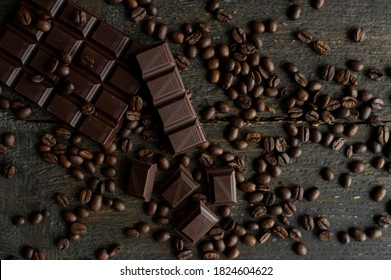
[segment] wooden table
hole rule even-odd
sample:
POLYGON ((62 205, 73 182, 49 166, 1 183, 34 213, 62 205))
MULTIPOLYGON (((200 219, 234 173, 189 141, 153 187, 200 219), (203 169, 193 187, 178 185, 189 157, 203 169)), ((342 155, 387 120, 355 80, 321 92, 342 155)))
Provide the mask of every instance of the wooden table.
MULTIPOLYGON (((70 209, 79 205, 77 195, 86 185, 75 181, 61 166, 44 163, 35 149, 44 133, 53 131, 60 123, 48 113, 31 103, 33 114, 27 121, 18 121, 9 110, 0 111, 0 134, 10 131, 16 132, 17 145, 1 157, 1 162, 14 162, 18 170, 13 179, 0 178, 0 258, 11 256, 22 258, 21 251, 24 246, 31 246, 43 251, 48 259, 94 259, 96 249, 117 243, 122 244, 122 250, 114 259, 172 259, 176 256, 171 243, 157 244, 151 237, 151 233, 141 235, 135 240, 127 238, 123 231, 140 221, 148 221, 152 226, 151 232, 161 227, 154 224, 149 216, 144 213, 142 201, 124 194, 128 168, 124 159, 128 156, 119 151, 118 179, 119 187, 113 197, 121 198, 126 203, 126 211, 118 212, 104 206, 100 212, 92 212, 85 222, 89 234, 72 243, 68 250, 60 251, 54 245, 55 240, 67 234, 68 226, 61 218, 61 210, 53 198, 59 191, 67 194, 71 201, 70 209), (33 210, 49 209, 50 215, 40 226, 29 223, 19 227, 12 225, 11 220, 15 215, 28 216, 33 210)), ((285 14, 291 1, 224 1, 223 7, 234 14, 233 20, 226 24, 218 23, 204 8, 204 1, 188 0, 172 1, 155 1, 159 9, 158 20, 167 23, 171 30, 177 30, 182 23, 210 22, 212 29, 211 35, 216 43, 227 41, 227 32, 234 26, 245 26, 250 19, 275 19, 278 23, 278 31, 273 34, 264 33, 261 54, 272 57, 278 67, 277 72, 281 78, 281 85, 293 90, 297 87, 292 80, 280 67, 284 62, 292 61, 311 79, 320 79, 319 67, 327 63, 344 68, 348 59, 360 59, 369 67, 380 68, 384 73, 386 68, 391 66, 391 36, 389 30, 391 11, 391 2, 386 0, 367 1, 359 0, 340 1, 336 0, 327 0, 324 8, 319 10, 311 8, 308 1, 301 1, 302 13, 298 21, 290 21, 285 14), (314 37, 326 40, 332 48, 331 54, 327 56, 317 55, 312 48, 297 40, 295 34, 300 27, 313 31, 314 37), (368 39, 361 43, 352 42, 349 33, 355 26, 364 26, 368 39)), ((370 160, 375 156, 369 152, 353 157, 364 160, 367 168, 363 174, 354 175, 352 187, 343 189, 336 179, 326 183, 319 175, 320 169, 325 166, 331 167, 337 179, 342 172, 347 172, 350 159, 346 158, 343 151, 337 152, 318 144, 302 143, 303 155, 284 168, 281 176, 272 180, 270 186, 274 189, 281 182, 287 186, 300 185, 306 188, 317 186, 321 191, 321 197, 315 202, 302 201, 297 204, 298 212, 290 219, 292 227, 299 227, 297 221, 302 214, 310 214, 316 217, 325 216, 331 220, 331 230, 335 233, 353 227, 365 229, 375 225, 374 218, 378 215, 391 215, 391 202, 389 193, 383 202, 377 203, 368 198, 371 187, 384 184, 390 193, 390 174, 384 170, 377 170, 370 166, 370 160)), ((302 229, 302 240, 308 247, 308 254, 303 257, 297 256, 292 249, 294 241, 290 239, 278 240, 273 236, 266 244, 249 247, 239 241, 240 259, 391 259, 391 230, 384 230, 380 239, 361 242, 353 241, 346 245, 339 243, 336 238, 328 242, 319 241, 315 231, 306 232, 302 229)), ((198 113, 207 106, 227 99, 221 88, 211 85, 206 78, 207 72, 203 62, 198 58, 192 60, 189 68, 181 72, 185 84, 192 93, 192 102, 198 113)), ((123 5, 109 6, 102 0, 78 0, 79 4, 146 46, 158 42, 142 33, 140 26, 129 19, 129 13, 123 5)), ((209 139, 247 160, 243 170, 249 177, 254 173, 251 162, 263 152, 258 145, 252 144, 245 151, 234 151, 232 147, 222 136, 227 123, 226 116, 231 114, 219 114, 219 120, 202 124, 209 139)), ((287 117, 277 100, 266 98, 266 103, 277 111, 274 115, 266 112, 258 115, 258 120, 247 123, 242 132, 252 130, 261 132, 262 136, 286 136, 282 126, 287 117)), ((391 119, 390 93, 391 89, 390 76, 385 75, 382 81, 372 81, 363 73, 356 74, 361 89, 367 89, 384 100, 384 108, 377 113, 387 122, 391 119)), ((244 194, 238 190, 238 204, 232 207, 232 217, 238 222, 254 220, 249 214, 249 204, 243 200, 244 194)), ((360 129, 358 134, 348 139, 346 145, 368 140, 373 130, 368 124, 359 122, 360 129)), ((0 22, 5 23, 8 15, 16 6, 15 0, 2 0, 0 6, 0 22)), ((333 95, 341 93, 341 86, 333 82, 324 82, 323 90, 333 95)), ((4 90, 3 95, 15 100, 22 99, 10 90, 4 90)), ((141 136, 132 135, 136 148, 143 147, 141 136)), ((194 253, 194 258, 200 258, 196 245, 186 244, 194 253)), ((83 145, 97 151, 96 145, 85 139, 83 145)), ((165 178, 174 170, 173 163, 171 171, 159 172, 161 178, 165 178)), ((172 45, 174 53, 180 52, 179 47, 172 45)), ((191 170, 197 167, 197 161, 192 161, 191 170)), ((175 235, 172 226, 164 226, 175 235)), ((320 129, 325 132, 328 126, 322 125, 320 129)), ((194 150, 190 154, 198 155, 199 151, 194 150)))

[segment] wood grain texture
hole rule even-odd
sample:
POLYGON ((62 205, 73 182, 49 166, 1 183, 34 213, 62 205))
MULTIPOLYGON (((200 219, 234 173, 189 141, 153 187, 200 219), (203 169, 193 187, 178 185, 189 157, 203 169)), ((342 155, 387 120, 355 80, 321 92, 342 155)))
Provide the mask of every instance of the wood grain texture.
MULTIPOLYGON (((54 247, 54 241, 68 233, 68 226, 61 218, 61 209, 54 203, 54 196, 59 192, 66 193, 71 200, 70 209, 78 206, 78 193, 85 187, 83 183, 77 182, 63 168, 43 162, 38 155, 35 148, 42 134, 53 131, 60 123, 53 117, 31 103, 34 115, 26 121, 18 121, 10 111, 0 111, 0 134, 10 131, 16 132, 17 145, 0 158, 0 162, 14 162, 17 167, 17 174, 11 181, 0 177, 0 259, 12 255, 21 258, 21 249, 28 244, 45 252, 48 259, 94 259, 96 249, 116 243, 122 244, 122 250, 116 259, 174 259, 175 254, 171 243, 157 244, 151 237, 151 233, 145 234, 134 240, 128 239, 123 231, 140 221, 151 222, 152 232, 161 227, 154 224, 149 216, 143 212, 143 201, 125 195, 123 189, 127 181, 128 169, 127 158, 132 155, 119 153, 118 175, 119 189, 110 197, 123 199, 127 210, 119 213, 106 206, 99 212, 91 212, 89 217, 84 221, 88 229, 88 234, 72 244, 68 250, 60 252, 54 247), (48 209, 52 215, 40 225, 33 226, 29 222, 19 228, 11 225, 11 218, 18 214, 27 217, 32 210, 48 209)), ((328 63, 344 68, 348 59, 360 59, 369 67, 376 67, 384 70, 391 65, 391 36, 389 32, 389 22, 391 14, 391 2, 387 0, 368 1, 358 0, 339 1, 327 0, 324 9, 314 10, 309 5, 309 1, 301 1, 302 13, 299 20, 290 22, 285 15, 290 1, 241 1, 237 0, 223 1, 223 7, 234 13, 234 19, 228 24, 218 23, 204 8, 204 1, 190 0, 171 1, 161 0, 155 2, 159 9, 157 20, 168 24, 170 30, 178 30, 183 23, 210 22, 214 43, 226 42, 229 30, 235 26, 245 26, 250 19, 266 20, 271 18, 277 20, 279 29, 275 34, 263 33, 263 46, 259 53, 272 57, 278 66, 288 61, 295 62, 310 79, 319 79, 319 67, 328 63), (332 50, 330 56, 319 56, 308 46, 296 40, 294 34, 299 28, 306 28, 312 31, 315 38, 324 39, 331 45, 332 50), (362 43, 355 43, 349 38, 350 30, 357 26, 364 26, 368 38, 362 43)), ((298 226, 297 219, 304 214, 329 217, 331 224, 331 230, 336 233, 354 226, 364 229, 375 225, 374 219, 377 215, 390 214, 390 174, 383 170, 376 170, 369 165, 374 155, 369 152, 353 156, 363 160, 367 167, 363 174, 354 175, 352 187, 344 190, 335 179, 329 183, 320 178, 319 170, 326 165, 332 168, 337 178, 342 173, 348 171, 349 160, 344 155, 344 151, 336 152, 320 145, 302 143, 303 156, 298 159, 292 159, 279 178, 274 178, 270 185, 274 189, 281 182, 289 186, 300 185, 306 189, 312 186, 320 187, 321 197, 315 202, 302 201, 297 204, 298 212, 290 219, 292 227, 298 226), (388 192, 385 202, 377 203, 369 199, 370 188, 380 184, 385 185, 388 192)), ((292 248, 294 242, 289 239, 280 241, 273 237, 265 244, 248 247, 240 242, 241 259, 391 259, 391 229, 383 230, 383 236, 379 239, 359 243, 354 241, 344 247, 335 239, 329 242, 320 242, 315 232, 303 232, 303 241, 308 247, 308 255, 302 258, 295 255, 292 248)), ((181 72, 184 83, 192 93, 192 102, 198 113, 207 106, 228 98, 220 88, 212 85, 206 79, 207 72, 203 62, 199 58, 192 60, 189 68, 181 72)), ((102 0, 78 0, 79 4, 143 44, 148 45, 158 42, 142 33, 140 26, 129 19, 129 12, 123 5, 109 6, 102 0)), ((227 123, 227 116, 236 114, 235 108, 230 114, 218 114, 216 121, 202 124, 210 140, 246 159, 246 165, 243 170, 249 179, 254 175, 252 164, 255 158, 263 153, 258 144, 252 144, 245 151, 236 151, 222 136, 227 123)), ((247 123, 241 131, 241 136, 247 131, 259 131, 263 137, 286 135, 281 125, 288 118, 276 100, 266 99, 267 104, 277 111, 274 115, 265 112, 257 115, 257 121, 247 123)), ((382 82, 370 81, 363 72, 356 75, 362 88, 367 89, 384 100, 384 108, 377 113, 388 123, 391 117, 390 76, 385 76, 382 82)), ((232 216, 238 223, 253 220, 249 214, 250 207, 244 200, 244 194, 238 191, 239 203, 232 207, 232 216)), ((347 141, 347 145, 360 141, 365 142, 374 132, 368 124, 360 123, 359 133, 347 141)), ((15 6, 15 0, 3 0, 0 5, 0 22, 5 23, 8 14, 15 6)), ((160 171, 155 185, 160 186, 174 170, 179 161, 171 157, 172 166, 169 171, 160 171)), ((333 82, 325 82, 323 91, 336 96, 341 96, 341 87, 333 82)), ((279 66, 276 72, 281 76, 282 84, 292 90, 297 87, 279 66)), ((134 134, 135 151, 144 146, 142 138, 134 134)), ((4 90, 4 95, 14 100, 24 100, 11 91, 4 90)), ((82 145, 96 151, 97 147, 86 139, 82 145)), ((194 258, 200 258, 196 245, 185 244, 195 252, 194 258)), ((181 52, 180 47, 171 44, 174 53, 181 52)), ((193 159, 190 169, 199 168, 198 163, 193 159)), ((201 151, 195 150, 188 154, 197 157, 201 151)), ((163 227, 168 228, 175 237, 173 228, 169 225, 163 227)), ((327 126, 321 126, 321 131, 327 131, 327 126)), ((206 190, 206 184, 202 184, 201 190, 206 190)), ((151 145, 157 153, 158 147, 151 145)))

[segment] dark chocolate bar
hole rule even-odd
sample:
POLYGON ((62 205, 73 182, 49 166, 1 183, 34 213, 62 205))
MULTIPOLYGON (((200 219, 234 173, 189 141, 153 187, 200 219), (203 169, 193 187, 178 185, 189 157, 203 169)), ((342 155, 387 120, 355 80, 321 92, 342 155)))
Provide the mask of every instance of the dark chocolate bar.
POLYGON ((157 170, 157 164, 150 164, 146 162, 131 158, 130 173, 128 185, 126 192, 129 195, 142 199, 147 202, 149 202, 151 198, 153 190, 155 177, 157 170))
POLYGON ((186 169, 183 165, 180 165, 179 169, 175 172, 171 179, 167 182, 165 186, 163 186, 163 190, 160 195, 163 199, 171 208, 175 208, 179 205, 196 190, 200 185, 196 182, 195 182, 190 171, 186 169))
POLYGON ((236 186, 235 171, 230 167, 222 167, 218 168, 215 168, 207 170, 207 176, 210 189, 210 205, 231 205, 237 202, 236 190, 236 186))
POLYGON ((52 114, 106 148, 111 144, 121 126, 131 95, 137 94, 140 86, 140 80, 137 76, 139 69, 135 57, 135 53, 141 50, 141 46, 127 36, 70 1, 66 0, 23 0, 20 5, 18 13, 7 25, 0 41, 0 82, 45 109, 52 114), (66 53, 73 60, 67 62, 61 61, 61 53, 66 53), (49 24, 46 30, 38 25, 42 20, 49 24), (81 108, 84 104, 88 104, 91 110, 85 112, 81 108), (50 66, 54 59, 59 63, 56 73, 56 66, 50 66), (60 74, 59 67, 64 67, 60 74))
POLYGON ((217 215, 202 202, 198 202, 186 215, 184 219, 176 226, 176 230, 183 238, 192 243, 195 243, 203 237, 218 221, 217 215))
POLYGON ((185 152, 192 148, 200 145, 206 141, 205 134, 198 119, 195 111, 188 97, 177 67, 169 46, 166 41, 138 54, 137 58, 142 74, 144 80, 147 84, 153 103, 159 114, 163 124, 164 131, 168 137, 175 155, 185 152))

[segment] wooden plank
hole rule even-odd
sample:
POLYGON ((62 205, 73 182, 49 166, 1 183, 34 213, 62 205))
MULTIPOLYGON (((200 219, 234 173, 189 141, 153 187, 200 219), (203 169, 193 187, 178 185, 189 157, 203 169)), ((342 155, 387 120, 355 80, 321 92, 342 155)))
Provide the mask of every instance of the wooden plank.
MULTIPOLYGON (((72 244, 68 250, 60 251, 54 246, 54 241, 68 233, 68 224, 61 220, 61 210, 55 203, 53 197, 59 192, 66 193, 70 199, 70 210, 78 206, 78 194, 86 186, 81 182, 77 182, 61 167, 43 162, 37 154, 36 149, 40 136, 47 132, 52 132, 59 124, 55 118, 32 104, 34 114, 26 121, 18 121, 10 111, 0 111, 0 133, 15 131, 17 138, 17 145, 0 158, 0 162, 14 162, 17 167, 17 175, 11 180, 0 178, 1 193, 0 198, 0 259, 12 255, 21 258, 21 249, 27 245, 42 250, 49 259, 94 259, 96 249, 116 243, 122 244, 122 251, 115 259, 172 259, 176 257, 171 242, 158 245, 152 238, 152 233, 145 234, 134 240, 128 239, 123 231, 140 221, 147 221, 152 225, 151 232, 163 227, 155 225, 150 217, 144 213, 142 201, 124 194, 128 174, 127 155, 116 152, 120 160, 118 167, 118 189, 109 197, 122 199, 126 205, 126 211, 118 212, 104 206, 100 212, 91 212, 89 218, 83 220, 88 229, 88 234, 72 244), (32 210, 48 209, 51 215, 43 224, 34 226, 28 223, 20 227, 11 225, 11 218, 19 214, 27 217, 32 210)), ((205 11, 202 1, 174 1, 162 0, 157 3, 159 10, 158 21, 166 22, 172 31, 185 22, 210 22, 212 27, 211 35, 216 43, 225 42, 229 31, 233 26, 245 26, 250 19, 277 19, 280 28, 276 34, 263 34, 264 45, 260 52, 273 58, 279 67, 286 61, 294 61, 310 79, 319 79, 319 66, 330 63, 343 68, 348 59, 362 59, 368 67, 384 69, 390 66, 391 40, 388 30, 391 2, 386 0, 373 1, 353 0, 345 1, 329 0, 321 11, 312 9, 307 2, 302 3, 302 17, 297 21, 289 21, 286 16, 287 2, 282 0, 272 4, 267 1, 244 1, 235 0, 223 2, 224 7, 234 13, 234 20, 228 24, 221 24, 205 11), (296 40, 294 34, 300 28, 309 28, 316 38, 322 38, 330 43, 333 52, 328 56, 319 56, 308 46, 296 40), (367 40, 358 44, 349 39, 347 31, 358 25, 363 26, 367 32, 367 40)), ((389 173, 384 170, 376 170, 370 166, 370 160, 375 156, 368 152, 353 157, 364 160, 367 167, 363 174, 354 175, 352 188, 344 189, 338 183, 338 175, 348 171, 348 160, 342 151, 337 152, 323 146, 310 143, 302 143, 303 155, 284 168, 281 176, 272 180, 270 185, 273 190, 281 183, 289 186, 300 185, 306 189, 312 186, 320 187, 321 197, 315 202, 302 201, 297 204, 298 212, 290 219, 292 227, 299 227, 297 220, 301 215, 326 216, 331 220, 331 230, 336 233, 354 226, 365 229, 375 225, 374 218, 378 215, 391 214, 389 194, 381 204, 371 201, 368 194, 373 186, 384 184, 389 192, 389 173), (324 181, 318 173, 323 166, 331 166, 337 178, 330 182, 324 181)), ((335 239, 329 242, 320 242, 316 235, 319 231, 307 232, 302 231, 304 240, 310 250, 306 257, 297 257, 292 250, 293 241, 289 239, 280 241, 273 237, 266 244, 249 247, 239 243, 242 259, 390 259, 391 230, 384 230, 381 238, 360 243, 356 241, 344 246, 335 239)), ((221 89, 210 84, 206 78, 207 72, 203 61, 197 58, 191 61, 191 67, 181 72, 184 82, 192 93, 192 102, 198 113, 206 107, 227 98, 221 89)), ((143 34, 139 25, 130 21, 128 10, 122 6, 109 6, 102 1, 78 0, 79 4, 144 44, 151 45, 157 41, 143 34)), ((263 152, 259 144, 251 144, 247 150, 236 151, 222 136, 227 123, 227 117, 238 113, 237 108, 228 114, 219 114, 216 121, 202 124, 211 142, 219 144, 226 150, 233 151, 235 155, 244 157, 246 164, 243 171, 249 180, 254 174, 252 164, 263 152)), ((276 100, 266 98, 267 104, 276 109, 276 114, 260 113, 257 121, 247 123, 241 131, 241 136, 247 131, 260 131, 263 137, 285 135, 282 125, 287 116, 276 100)), ((388 123, 391 116, 390 98, 387 93, 391 91, 390 76, 385 76, 382 82, 375 82, 368 79, 364 73, 358 73, 360 88, 365 88, 384 99, 384 108, 377 113, 388 123)), ((232 217, 239 223, 256 220, 249 215, 251 208, 245 200, 245 194, 238 191, 239 203, 232 207, 232 217)), ((360 124, 359 133, 347 141, 346 146, 359 141, 366 141, 373 130, 368 124, 360 124)), ((0 4, 0 21, 5 22, 8 13, 14 8, 14 1, 6 0, 0 4)), ((172 165, 169 171, 159 171, 157 186, 167 179, 178 164, 178 160, 169 156, 172 165)), ((334 82, 325 82, 323 91, 335 95, 341 95, 341 87, 334 82)), ((281 76, 282 84, 292 90, 297 87, 289 76, 278 67, 277 72, 281 76)), ((145 145, 140 135, 132 135, 136 151, 145 145)), ((201 151, 195 150, 188 154, 195 157, 189 169, 200 168, 196 159, 201 151)), ((97 147, 86 138, 81 146, 97 151, 97 147)), ((15 100, 23 100, 10 91, 4 89, 4 95, 15 100)), ((195 254, 194 258, 201 258, 195 245, 186 244, 195 254)), ((175 236, 172 225, 163 226, 175 236)), ((160 151, 158 145, 150 145, 158 155, 160 151)), ((201 190, 207 191, 206 183, 202 182, 201 190)), ((181 52, 179 46, 173 46, 174 52, 181 52)), ((327 126, 321 126, 321 131, 327 131, 327 126)), ((216 165, 223 164, 215 157, 216 165)), ((253 232, 258 238, 260 233, 253 232)))

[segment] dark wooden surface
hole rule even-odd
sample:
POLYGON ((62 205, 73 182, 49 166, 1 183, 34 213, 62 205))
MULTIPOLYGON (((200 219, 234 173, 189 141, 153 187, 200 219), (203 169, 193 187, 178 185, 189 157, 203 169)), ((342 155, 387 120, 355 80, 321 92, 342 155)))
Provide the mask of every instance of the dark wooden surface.
MULTIPOLYGON (((11 181, 0 177, 0 259, 12 255, 21 258, 21 249, 28 245, 42 250, 49 259, 93 259, 96 249, 115 243, 122 243, 122 250, 116 259, 171 259, 176 258, 170 242, 159 244, 152 240, 151 234, 142 235, 136 240, 127 239, 123 230, 142 220, 151 222, 152 232, 158 228, 142 210, 143 201, 124 195, 122 188, 127 176, 127 167, 123 160, 119 163, 118 179, 120 187, 113 197, 118 197, 125 201, 127 209, 120 213, 105 207, 85 220, 88 230, 88 234, 72 244, 68 250, 60 252, 54 247, 54 241, 67 233, 67 226, 60 216, 61 209, 55 204, 53 197, 58 192, 66 193, 71 199, 71 208, 78 205, 77 196, 84 184, 76 182, 64 169, 43 162, 38 155, 35 148, 42 134, 53 130, 59 123, 49 114, 32 105, 34 115, 26 121, 18 121, 10 111, 0 111, 0 134, 11 130, 17 134, 17 145, 0 158, 0 162, 14 162, 17 168, 16 176, 11 181), (28 223, 20 227, 11 225, 11 217, 19 214, 26 217, 32 210, 48 209, 52 215, 43 223, 35 226, 28 223)), ((223 6, 234 13, 234 19, 228 24, 218 23, 204 8, 204 1, 176 1, 163 0, 155 2, 159 9, 158 20, 166 22, 171 30, 177 30, 182 23, 204 21, 212 23, 214 42, 227 42, 227 30, 235 26, 245 26, 250 19, 276 19, 280 25, 277 33, 263 35, 264 45, 260 52, 273 58, 278 66, 289 60, 296 63, 310 79, 319 79, 318 68, 327 62, 344 68, 347 59, 361 59, 367 67, 376 67, 383 70, 391 65, 391 36, 389 30, 391 11, 391 2, 387 0, 351 0, 347 1, 327 0, 324 9, 315 10, 310 7, 308 0, 300 2, 302 6, 302 15, 298 21, 287 20, 286 11, 291 1, 243 1, 235 0, 223 2, 223 6), (294 34, 298 28, 309 28, 316 38, 322 38, 330 43, 333 52, 328 56, 319 56, 308 46, 296 40, 294 34), (349 30, 357 26, 363 26, 367 33, 367 41, 355 44, 349 37, 349 30)), ((386 213, 390 203, 390 194, 380 204, 369 199, 369 191, 373 186, 384 184, 390 193, 390 176, 388 172, 372 168, 369 163, 373 156, 370 152, 354 157, 363 159, 367 166, 363 174, 355 175, 351 189, 343 189, 336 180, 325 182, 319 175, 320 167, 329 166, 334 170, 336 177, 347 170, 348 160, 342 151, 336 152, 322 146, 313 144, 302 144, 303 156, 285 168, 282 175, 270 184, 274 189, 280 181, 287 185, 318 186, 322 191, 318 201, 312 203, 304 201, 298 204, 298 213, 290 219, 293 226, 297 226, 297 219, 302 213, 328 217, 331 222, 331 230, 335 233, 353 226, 365 229, 374 225, 374 216, 386 213)), ((241 259, 391 259, 391 230, 384 230, 382 238, 359 243, 354 241, 344 247, 335 239, 329 242, 320 242, 314 232, 303 232, 303 241, 308 247, 308 256, 297 257, 292 250, 293 241, 288 239, 282 241, 272 238, 265 244, 248 247, 240 242, 241 259)), ((132 22, 128 17, 128 12, 123 5, 109 6, 102 0, 79 0, 79 4, 145 45, 157 42, 141 32, 140 25, 132 22)), ((182 71, 184 83, 192 92, 192 101, 197 111, 226 98, 222 90, 208 83, 202 61, 194 58, 189 69, 182 71)), ((276 100, 267 99, 267 104, 277 110, 273 116, 268 113, 259 114, 259 121, 247 123, 241 132, 252 130, 260 131, 263 137, 285 135, 281 124, 286 117, 276 100)), ((385 106, 379 113, 386 122, 390 120, 391 112, 390 101, 391 79, 388 75, 380 82, 371 81, 361 72, 357 76, 361 88, 366 88, 384 100, 385 106)), ((226 126, 225 115, 219 115, 222 120, 203 124, 210 141, 218 143, 227 149, 234 150, 222 137, 222 128, 226 126)), ((248 215, 249 205, 243 201, 244 194, 238 191, 239 203, 232 207, 233 217, 238 223, 253 219, 248 215)), ((249 177, 253 174, 251 160, 263 151, 256 145, 251 145, 246 151, 234 151, 236 155, 244 156, 248 165, 243 169, 249 177)), ((16 4, 15 0, 2 0, 0 6, 0 23, 4 23, 16 4)), ((346 142, 348 144, 367 140, 373 130, 366 124, 360 124, 360 132, 346 142)), ((341 87, 332 82, 324 83, 324 91, 333 94, 339 94, 341 87)), ((282 84, 291 89, 295 88, 290 79, 279 67, 277 71, 281 76, 282 84)), ((15 100, 20 98, 6 89, 3 94, 15 100)), ((137 148, 143 145, 139 136, 132 136, 137 148)), ((200 258, 196 246, 186 245, 195 252, 194 258, 200 258)), ((85 139, 84 146, 96 150, 95 145, 85 139)), ((159 173, 163 178, 173 171, 159 173)), ((117 153, 120 159, 126 158, 122 153, 117 153)), ((174 52, 180 52, 177 47, 173 46, 174 52)), ((191 168, 195 168, 197 164, 193 161, 191 168)), ((321 126, 322 132, 328 128, 321 126)))

